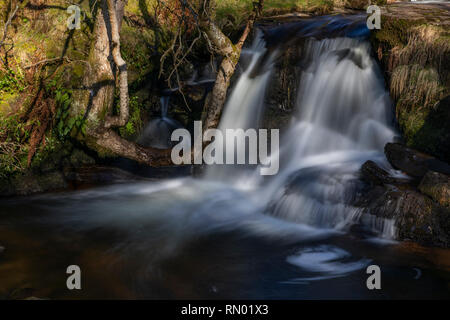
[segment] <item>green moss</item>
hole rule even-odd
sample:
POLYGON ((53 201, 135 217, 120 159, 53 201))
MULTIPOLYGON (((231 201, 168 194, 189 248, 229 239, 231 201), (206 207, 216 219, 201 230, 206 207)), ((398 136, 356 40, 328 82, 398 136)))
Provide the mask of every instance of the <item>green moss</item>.
MULTIPOLYGON (((300 12, 307 12, 319 14, 325 14, 330 13, 338 1, 332 0, 266 0, 264 3, 263 16, 269 16, 287 13, 295 11, 300 12)), ((216 20, 221 27, 231 23, 236 27, 242 25, 253 10, 253 0, 223 0, 219 1, 216 1, 216 20)))
POLYGON ((383 43, 387 43, 390 47, 403 46, 407 44, 408 38, 408 32, 414 27, 420 25, 425 21, 419 20, 403 19, 399 18, 397 19, 393 19, 389 17, 382 16, 381 22, 382 28, 379 30, 374 31, 375 37, 378 42, 383 43))
POLYGON ((114 158, 118 156, 110 151, 110 150, 103 147, 97 143, 97 138, 96 138, 92 136, 86 136, 85 140, 84 141, 87 147, 88 147, 92 150, 95 150, 100 158, 114 158))
POLYGON ((159 66, 155 60, 151 58, 155 56, 154 48, 156 47, 155 42, 155 35, 153 30, 143 29, 138 29, 125 23, 122 28, 121 33, 121 50, 122 56, 127 63, 129 78, 129 83, 140 83, 146 80, 146 76, 150 73, 157 72, 155 65, 159 66))

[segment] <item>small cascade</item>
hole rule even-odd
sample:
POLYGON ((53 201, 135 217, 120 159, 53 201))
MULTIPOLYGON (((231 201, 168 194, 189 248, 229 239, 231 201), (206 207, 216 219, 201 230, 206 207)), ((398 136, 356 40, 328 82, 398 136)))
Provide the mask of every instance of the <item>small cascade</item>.
POLYGON ((173 131, 183 126, 177 121, 169 117, 168 116, 168 110, 170 98, 169 96, 164 96, 160 98, 161 110, 161 117, 151 120, 146 126, 138 140, 139 144, 145 147, 150 147, 162 149, 166 149, 172 147, 173 143, 171 140, 171 135, 173 131))
MULTIPOLYGON (((249 61, 248 66, 238 80, 235 86, 230 92, 230 96, 224 108, 224 112, 219 125, 219 129, 223 132, 227 129, 241 129, 246 130, 250 128, 258 129, 262 120, 264 109, 264 101, 265 95, 273 69, 273 64, 276 51, 271 53, 267 59, 264 59, 267 50, 262 31, 257 28, 252 45, 248 48, 243 49, 242 56, 249 61)), ((225 165, 219 166, 211 166, 208 170, 206 176, 207 179, 232 181, 236 177, 242 176, 244 170, 248 169, 243 166, 225 165)), ((226 139, 224 138, 224 147, 226 144, 226 139)), ((235 148, 235 157, 237 153, 235 148)))

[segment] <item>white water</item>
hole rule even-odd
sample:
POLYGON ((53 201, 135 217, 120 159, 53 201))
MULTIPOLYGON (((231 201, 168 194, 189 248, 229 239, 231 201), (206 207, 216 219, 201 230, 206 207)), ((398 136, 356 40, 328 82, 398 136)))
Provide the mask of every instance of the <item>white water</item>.
POLYGON ((168 116, 169 100, 169 96, 164 96, 160 98, 161 112, 161 117, 151 120, 145 127, 143 131, 138 140, 138 143, 146 147, 152 147, 156 148, 165 149, 172 147, 171 135, 173 131, 183 126, 175 120, 169 117, 168 116))
MULTIPOLYGON (((347 38, 335 38, 337 39, 311 40, 307 43, 306 58, 312 64, 303 72, 297 104, 298 113, 281 145, 281 172, 270 184, 269 191, 278 193, 273 203, 273 214, 284 219, 316 226, 345 229, 361 219, 360 210, 349 205, 358 187, 358 171, 362 164, 369 159, 376 160, 383 168, 390 169, 388 163, 384 160, 383 149, 386 143, 393 140, 395 132, 391 126, 392 120, 390 99, 383 85, 383 80, 376 64, 370 55, 370 46, 367 41, 347 38), (292 181, 292 174, 297 175, 292 181)), ((381 233, 383 237, 393 237, 396 231, 384 225, 392 225, 391 221, 381 221, 377 219, 364 219, 370 222, 369 228, 381 233)))
MULTIPOLYGON (((249 65, 239 78, 228 99, 223 112, 218 129, 223 132, 227 129, 241 129, 246 130, 250 128, 258 129, 262 119, 264 108, 264 100, 268 85, 273 69, 273 58, 276 54, 276 51, 269 57, 263 68, 262 72, 255 77, 252 77, 252 73, 258 68, 259 61, 266 52, 265 43, 262 32, 257 30, 253 43, 251 47, 243 50, 242 55, 244 59, 249 59, 249 65)), ((248 174, 242 166, 213 166, 207 169, 206 179, 215 180, 227 181, 232 184, 236 177, 248 174)), ((226 139, 224 138, 224 145, 226 145, 226 139)))
POLYGON ((250 76, 257 66, 259 60, 266 52, 265 43, 262 37, 262 33, 258 30, 252 45, 249 49, 244 49, 242 55, 249 55, 250 61, 249 65, 245 71, 240 77, 227 102, 225 107, 225 111, 221 119, 219 127, 220 130, 239 128, 243 129, 256 128, 260 125, 263 110, 265 94, 267 87, 273 68, 273 59, 269 58, 265 65, 269 66, 260 74, 253 78, 250 76))

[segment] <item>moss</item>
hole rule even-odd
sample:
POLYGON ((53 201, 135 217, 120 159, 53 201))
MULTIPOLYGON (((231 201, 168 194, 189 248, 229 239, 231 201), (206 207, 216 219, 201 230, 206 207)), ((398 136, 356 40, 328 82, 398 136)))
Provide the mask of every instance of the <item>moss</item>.
POLYGON ((400 16, 389 11, 396 7, 387 7, 388 14, 382 15, 382 29, 371 32, 371 42, 376 51, 384 69, 396 107, 397 120, 408 145, 421 151, 429 153, 446 161, 450 161, 450 148, 448 140, 450 139, 450 131, 447 124, 450 120, 448 109, 438 102, 450 94, 449 81, 449 64, 447 59, 450 49, 448 38, 449 34, 444 27, 435 21, 441 13, 437 12, 426 16, 424 10, 409 15, 405 13, 400 16))
POLYGON ((381 15, 381 22, 382 28, 374 32, 375 38, 379 43, 387 43, 390 47, 403 46, 407 44, 408 37, 408 33, 413 27, 424 23, 424 20, 420 20, 400 19, 402 18, 394 19, 381 15))
MULTIPOLYGON (((120 128, 119 132, 122 137, 126 139, 136 139, 143 125, 141 113, 142 107, 139 100, 137 96, 130 97, 129 108, 130 115, 129 120, 125 126, 120 128)), ((120 107, 117 104, 116 108, 120 107)))
POLYGON ((115 158, 118 156, 110 151, 110 150, 103 147, 97 143, 97 139, 96 138, 91 136, 87 136, 84 141, 85 141, 86 146, 90 148, 91 150, 95 150, 100 158, 115 158))
MULTIPOLYGON (((331 12, 335 6, 337 6, 343 1, 335 0, 265 0, 263 12, 263 16, 271 16, 289 13, 294 11, 299 12, 304 12, 316 14, 327 14, 331 12)), ((253 0, 222 0, 220 1, 216 1, 216 20, 221 27, 232 25, 235 28, 243 24, 253 10, 253 0)))
POLYGON ((156 47, 155 42, 155 35, 152 30, 137 28, 129 25, 125 23, 122 28, 121 33, 121 50, 122 56, 127 63, 129 78, 129 83, 135 83, 135 86, 140 83, 146 80, 146 76, 151 73, 156 72, 157 61, 154 61, 155 54, 154 49, 156 47))

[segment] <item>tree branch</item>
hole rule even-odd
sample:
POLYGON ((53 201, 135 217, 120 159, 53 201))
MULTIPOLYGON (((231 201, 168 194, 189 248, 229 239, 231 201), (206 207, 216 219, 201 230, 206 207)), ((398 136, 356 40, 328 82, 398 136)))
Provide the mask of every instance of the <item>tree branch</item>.
POLYGON ((259 17, 262 13, 262 11, 264 4, 264 0, 259 0, 259 2, 255 2, 253 3, 254 7, 254 9, 247 23, 243 33, 240 38, 236 45, 239 49, 242 49, 244 43, 253 27, 255 22, 259 17))
POLYGON ((119 74, 119 100, 120 106, 119 115, 112 117, 110 116, 105 119, 105 128, 118 127, 124 126, 128 122, 129 116, 129 105, 127 67, 126 63, 121 56, 120 49, 119 19, 117 18, 115 0, 107 0, 107 5, 111 28, 112 53, 113 59, 117 67, 119 74))
POLYGON ((207 99, 205 105, 205 115, 203 127, 204 131, 218 126, 221 114, 226 101, 227 93, 231 78, 234 73, 237 64, 242 50, 243 45, 253 27, 256 20, 260 15, 264 4, 264 0, 259 0, 259 2, 254 4, 254 9, 238 42, 235 46, 231 41, 216 25, 208 16, 212 6, 212 0, 205 0, 201 24, 203 30, 213 47, 213 50, 224 57, 221 63, 214 87, 207 99))

